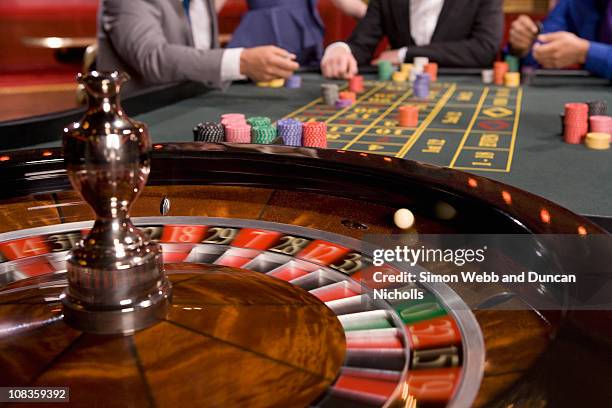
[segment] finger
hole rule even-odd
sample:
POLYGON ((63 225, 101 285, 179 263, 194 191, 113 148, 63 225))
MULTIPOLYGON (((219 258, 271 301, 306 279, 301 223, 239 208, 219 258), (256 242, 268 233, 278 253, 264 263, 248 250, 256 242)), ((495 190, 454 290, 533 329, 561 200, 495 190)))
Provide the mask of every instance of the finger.
POLYGON ((352 77, 358 74, 358 67, 355 58, 350 58, 349 63, 349 69, 348 74, 349 72, 349 77, 352 77))
POLYGON ((273 54, 281 57, 288 58, 293 54, 286 50, 279 47, 273 46, 272 45, 271 50, 273 54))
POLYGON ((565 32, 555 32, 553 33, 541 34, 537 37, 539 41, 544 42, 551 42, 556 41, 563 38, 565 34, 565 32))
POLYGON ((338 62, 336 66, 337 69, 335 73, 337 77, 344 78, 346 74, 348 63, 347 58, 343 57, 338 60, 338 62))
POLYGON ((270 60, 270 63, 276 68, 295 71, 299 68, 299 64, 296 62, 292 60, 285 58, 277 56, 274 57, 274 58, 270 60))
POLYGON ((529 17, 525 15, 521 15, 516 21, 528 32, 532 33, 534 35, 538 33, 539 29, 536 23, 529 17))
POLYGON ((535 38, 536 37, 529 34, 523 32, 512 30, 510 33, 510 40, 513 42, 520 42, 524 44, 528 44, 532 43, 535 38))
POLYGON ((320 67, 322 75, 325 77, 328 77, 329 73, 328 74, 327 61, 322 59, 320 67))

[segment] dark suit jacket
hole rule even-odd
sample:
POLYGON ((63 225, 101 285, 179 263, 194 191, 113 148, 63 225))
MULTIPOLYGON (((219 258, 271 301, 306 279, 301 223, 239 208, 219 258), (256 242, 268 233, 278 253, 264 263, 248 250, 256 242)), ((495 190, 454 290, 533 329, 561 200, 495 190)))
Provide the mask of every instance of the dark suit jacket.
POLYGON ((410 62, 416 56, 427 57, 441 66, 452 67, 483 67, 491 65, 501 44, 503 32, 503 17, 502 0, 445 0, 439 19, 430 44, 426 46, 416 46, 411 36, 409 0, 370 0, 366 16, 358 24, 347 42, 360 65, 368 65, 382 37, 387 35, 392 49, 408 46, 406 61, 410 62))
POLYGON ((151 86, 186 81, 202 82, 209 87, 224 87, 230 84, 221 81, 221 64, 224 50, 219 47, 217 31, 217 20, 213 0, 206 0, 211 20, 211 29, 212 48, 205 50, 195 49, 192 32, 181 0, 101 0, 98 20, 98 52, 96 64, 98 69, 105 71, 118 70, 127 71, 132 79, 124 89, 124 93, 151 86))

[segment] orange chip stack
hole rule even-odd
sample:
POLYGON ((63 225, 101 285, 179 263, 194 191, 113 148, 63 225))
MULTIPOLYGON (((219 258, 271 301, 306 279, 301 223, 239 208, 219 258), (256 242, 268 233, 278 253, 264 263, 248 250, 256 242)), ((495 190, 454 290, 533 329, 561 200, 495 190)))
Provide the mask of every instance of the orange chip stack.
POLYGON ((505 62, 501 61, 498 61, 494 63, 494 84, 499 86, 504 85, 504 78, 506 73, 509 72, 509 64, 505 62))
POLYGON ((399 108, 399 125, 402 127, 415 127, 418 125, 419 107, 412 105, 404 105, 399 108))
POLYGON ((348 91, 344 91, 339 93, 339 99, 343 99, 352 101, 352 103, 356 103, 356 94, 353 92, 348 91))
POLYGON ((431 62, 424 66, 424 72, 430 75, 430 81, 432 82, 436 82, 437 80, 438 68, 438 64, 434 62, 431 62))
POLYGON ((363 76, 358 75, 353 77, 348 80, 348 87, 349 91, 356 93, 360 93, 364 91, 364 80, 363 76))

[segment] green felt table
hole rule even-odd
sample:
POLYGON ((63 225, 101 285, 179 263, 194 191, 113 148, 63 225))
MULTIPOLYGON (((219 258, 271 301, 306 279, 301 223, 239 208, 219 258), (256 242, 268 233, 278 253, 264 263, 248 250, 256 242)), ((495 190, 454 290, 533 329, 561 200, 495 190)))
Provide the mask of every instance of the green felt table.
MULTIPOLYGON (((488 117, 482 112, 495 106, 495 96, 501 90, 497 87, 484 87, 477 76, 453 76, 440 76, 437 95, 425 106, 420 121, 431 119, 423 129, 406 129, 394 136, 396 128, 393 116, 397 106, 407 103, 424 103, 401 91, 386 100, 364 100, 352 108, 362 115, 378 103, 380 109, 363 122, 361 128, 344 133, 346 126, 334 126, 340 118, 332 118, 330 129, 330 147, 355 150, 395 156, 399 153, 403 157, 461 169, 486 176, 540 195, 581 214, 612 218, 612 150, 598 151, 588 149, 582 145, 568 145, 561 140, 559 115, 565 102, 603 99, 612 104, 612 88, 607 81, 594 78, 538 77, 529 85, 509 92, 508 112, 496 110, 488 117), (497 148, 492 146, 481 138, 485 134, 499 134, 497 148), (442 151, 436 154, 426 154, 439 149, 440 142, 426 144, 429 139, 445 140, 442 151), (471 163, 491 161, 493 166, 485 167, 471 163), (459 121, 453 120, 453 112, 462 112, 459 121), (369 125, 370 129, 355 142, 355 138, 369 125), (479 127, 485 119, 489 122, 484 129, 479 127), (391 136, 385 134, 385 127, 392 129, 391 136), (371 126, 388 109, 388 114, 371 126), (455 87, 450 96, 446 93, 451 87, 455 87), (510 122, 511 126, 503 125, 504 120, 510 122), (464 157, 471 151, 475 156, 464 157), (482 152, 477 160, 475 152, 482 152), (471 99, 465 99, 471 91, 471 99)), ((275 120, 299 111, 293 115, 301 119, 328 119, 338 113, 310 104, 319 97, 323 78, 315 74, 304 74, 302 89, 283 89, 261 88, 249 83, 234 84, 225 92, 215 91, 189 98, 137 116, 141 120, 149 124, 154 142, 192 140, 191 128, 199 122, 218 119, 222 113, 239 112, 249 115, 268 116, 275 120), (300 112, 301 108, 309 104, 309 108, 300 112)), ((350 110, 342 115, 348 125, 355 123, 350 110)), ((386 92, 384 87, 370 96, 386 92)), ((376 87, 378 83, 372 82, 369 88, 376 87)))

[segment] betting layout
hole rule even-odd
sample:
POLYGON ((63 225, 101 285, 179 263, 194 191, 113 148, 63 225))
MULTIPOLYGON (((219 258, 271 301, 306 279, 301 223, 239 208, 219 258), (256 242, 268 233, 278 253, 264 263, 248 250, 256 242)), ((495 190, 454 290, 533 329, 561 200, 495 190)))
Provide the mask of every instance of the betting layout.
POLYGON ((320 97, 286 116, 303 122, 324 121, 328 127, 328 148, 350 150, 406 158, 458 169, 497 172, 510 172, 517 136, 522 96, 522 88, 490 86, 436 82, 432 83, 429 98, 414 98, 410 82, 364 81, 365 88, 352 106, 342 109, 326 105, 320 97), (405 105, 415 105, 419 107, 419 121, 416 127, 398 127, 399 108, 405 105))
MULTIPOLYGON (((264 273, 305 289, 325 303, 337 316, 345 331, 347 354, 341 371, 329 390, 313 406, 330 407, 349 402, 360 402, 369 406, 382 406, 407 391, 421 403, 443 406, 456 398, 463 398, 476 392, 481 378, 481 361, 484 357, 480 331, 472 314, 458 317, 446 304, 440 293, 424 288, 424 299, 392 302, 375 300, 361 278, 373 269, 370 257, 344 242, 346 238, 327 233, 324 237, 317 237, 316 231, 298 227, 260 222, 235 220, 221 221, 198 218, 191 220, 181 217, 174 223, 171 217, 144 220, 139 225, 152 239, 162 244, 165 263, 187 262, 228 266, 264 273)), ((68 252, 88 231, 87 224, 65 224, 58 226, 19 231, 20 237, 0 235, 0 277, 2 285, 32 276, 65 271, 68 252)), ((415 287, 387 284, 380 287, 409 291, 415 287)), ((400 272, 389 264, 375 269, 395 273, 400 272)))

